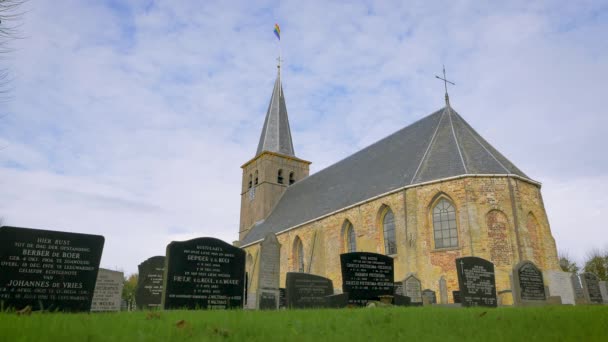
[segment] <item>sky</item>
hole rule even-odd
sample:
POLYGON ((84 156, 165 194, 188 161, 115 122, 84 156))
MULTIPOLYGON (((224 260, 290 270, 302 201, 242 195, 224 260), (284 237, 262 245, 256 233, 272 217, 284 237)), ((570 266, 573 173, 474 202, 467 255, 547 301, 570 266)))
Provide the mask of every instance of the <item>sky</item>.
POLYGON ((362 1, 107 1, 29 0, 21 7, 20 38, 10 43, 12 51, 0 57, 0 66, 8 69, 12 79, 0 104, 0 215, 6 225, 98 234, 106 237, 101 267, 136 273, 138 264, 151 256, 163 255, 168 242, 210 235, 232 243, 238 236, 242 164, 254 157, 275 78, 279 49, 283 59, 282 78, 296 155, 312 162, 311 174, 322 169, 444 106, 444 84, 435 78, 445 64, 448 78, 457 85, 449 87, 451 105, 488 141, 535 181, 541 182, 544 202, 558 249, 580 263, 592 249, 608 249, 608 155, 607 151, 608 3, 604 1, 362 1), (276 22, 281 26, 281 46, 272 32, 276 22))

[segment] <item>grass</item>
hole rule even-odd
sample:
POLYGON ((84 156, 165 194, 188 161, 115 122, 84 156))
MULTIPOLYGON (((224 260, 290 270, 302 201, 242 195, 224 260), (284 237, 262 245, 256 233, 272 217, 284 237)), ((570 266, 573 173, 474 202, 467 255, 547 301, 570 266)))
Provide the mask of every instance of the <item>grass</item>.
POLYGON ((0 313, 0 341, 162 341, 368 341, 491 341, 608 341, 608 306, 553 306, 537 308, 507 308, 489 309, 475 308, 463 309, 432 307, 408 308, 398 307, 386 308, 325 310, 255 311, 167 311, 82 314, 36 313, 29 315, 18 315, 14 313, 0 313))

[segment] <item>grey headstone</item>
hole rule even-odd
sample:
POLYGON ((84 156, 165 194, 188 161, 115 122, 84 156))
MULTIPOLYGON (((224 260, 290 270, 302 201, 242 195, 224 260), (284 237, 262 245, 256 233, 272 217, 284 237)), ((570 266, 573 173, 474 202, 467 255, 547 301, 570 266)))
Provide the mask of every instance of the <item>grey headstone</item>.
POLYGON ((575 303, 578 304, 585 304, 588 302, 587 301, 584 294, 579 275, 575 273, 574 272, 571 276, 571 281, 574 291, 574 295, 575 303))
POLYGON ((426 289, 422 291, 423 303, 424 301, 425 305, 430 304, 437 304, 436 294, 435 291, 428 289, 426 289))
POLYGON ((280 252, 281 246, 274 233, 269 233, 262 242, 260 248, 260 263, 258 275, 258 308, 263 309, 271 309, 270 304, 274 303, 275 309, 279 309, 280 295, 279 287, 280 279, 280 252), (274 295, 275 299, 271 299, 274 295))
POLYGON ((403 297, 404 293, 403 282, 395 282, 394 285, 394 293, 397 295, 402 295, 403 297))
POLYGON ((587 302, 597 304, 602 304, 603 300, 599 284, 600 280, 598 276, 592 273, 587 272, 582 274, 581 274, 580 278, 582 283, 583 293, 587 302))
POLYGON ((448 302, 448 295, 447 282, 444 276, 442 276, 439 280, 440 303, 441 304, 447 304, 448 302))
POLYGON ((555 270, 548 270, 543 272, 545 281, 548 285, 550 294, 552 296, 560 296, 562 304, 568 304, 575 305, 575 296, 572 279, 571 278, 572 274, 568 272, 564 272, 555 270))
POLYGON ((404 279, 403 283, 405 295, 411 298, 411 303, 422 303, 422 294, 421 283, 419 279, 414 275, 412 274, 404 279))
POLYGON ((606 281, 600 281, 599 284, 600 290, 604 303, 608 304, 608 282, 606 281))
POLYGON ((123 272, 114 271, 100 268, 97 277, 91 308, 91 312, 114 311, 121 311, 122 295, 122 291, 124 283, 124 276, 123 272))
POLYGON ((541 270, 529 261, 522 261, 513 268, 513 280, 514 300, 515 304, 524 304, 527 302, 541 303, 546 301, 546 296, 543 277, 541 270))

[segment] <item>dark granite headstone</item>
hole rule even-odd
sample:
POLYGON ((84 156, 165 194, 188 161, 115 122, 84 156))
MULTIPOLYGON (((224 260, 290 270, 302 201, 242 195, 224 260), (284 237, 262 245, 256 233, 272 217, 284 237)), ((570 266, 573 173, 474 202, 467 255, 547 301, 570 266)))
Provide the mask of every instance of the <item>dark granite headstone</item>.
POLYGON ((245 275, 245 261, 246 253, 241 249, 215 238, 198 238, 181 242, 172 242, 167 246, 165 268, 165 276, 163 290, 163 308, 168 309, 216 309, 243 308, 245 275))
POLYGON ((286 289, 284 288, 279 288, 279 309, 287 307, 286 306, 286 289))
POLYGON ((459 304, 463 301, 461 301, 460 291, 452 291, 453 295, 453 300, 454 304, 459 304))
POLYGON ((394 295, 394 259, 388 256, 380 254, 364 252, 355 252, 340 254, 343 285, 343 292, 349 294, 349 303, 355 305, 366 306, 368 301, 379 301, 379 296, 390 295, 394 295))
POLYGON ((589 272, 581 274, 581 279, 583 291, 586 300, 590 303, 598 304, 602 304, 603 300, 600 288, 600 279, 594 274, 589 272))
POLYGON ((477 257, 464 257, 455 259, 456 265, 460 292, 463 306, 468 307, 475 306, 497 307, 497 302, 495 276, 493 263, 484 259, 477 257))
POLYGON ((259 305, 259 309, 264 310, 273 310, 277 309, 278 305, 277 301, 277 297, 274 293, 261 291, 260 294, 259 305))
POLYGON ((524 304, 527 302, 544 302, 546 299, 546 295, 542 272, 531 261, 522 261, 513 268, 513 276, 514 300, 516 304, 524 304))
POLYGON ((397 306, 411 306, 412 304, 411 299, 410 297, 401 295, 395 294, 393 298, 393 304, 397 306))
POLYGON ((156 309, 160 308, 162 297, 165 257, 163 256, 155 256, 146 260, 138 265, 138 282, 135 297, 136 307, 141 310, 156 309))
POLYGON ((326 301, 325 297, 329 296, 333 294, 333 283, 330 279, 315 275, 304 273, 292 272, 288 272, 286 276, 286 303, 288 308, 304 308, 323 307, 326 305, 326 301))
POLYGON ((324 297, 326 302, 325 307, 330 308, 343 308, 347 306, 348 304, 348 295, 347 293, 343 293, 341 294, 337 294, 324 297))
POLYGON ((104 243, 104 236, 63 232, 4 226, 0 228, 0 302, 4 308, 21 309, 30 305, 33 310, 86 311, 90 310, 104 243))
POLYGON ((428 289, 426 289, 422 291, 422 297, 430 304, 437 304, 437 300, 435 291, 428 289))

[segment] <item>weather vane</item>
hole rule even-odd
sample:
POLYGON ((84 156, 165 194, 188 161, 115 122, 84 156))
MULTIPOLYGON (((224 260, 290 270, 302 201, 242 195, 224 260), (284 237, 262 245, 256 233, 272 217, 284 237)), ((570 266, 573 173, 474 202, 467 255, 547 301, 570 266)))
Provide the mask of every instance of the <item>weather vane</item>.
POLYGON ((444 81, 446 105, 449 105, 449 98, 447 88, 447 83, 451 83, 449 84, 454 85, 456 84, 448 80, 447 79, 445 69, 445 65, 443 65, 443 78, 436 75, 435 76, 436 78, 444 81))

